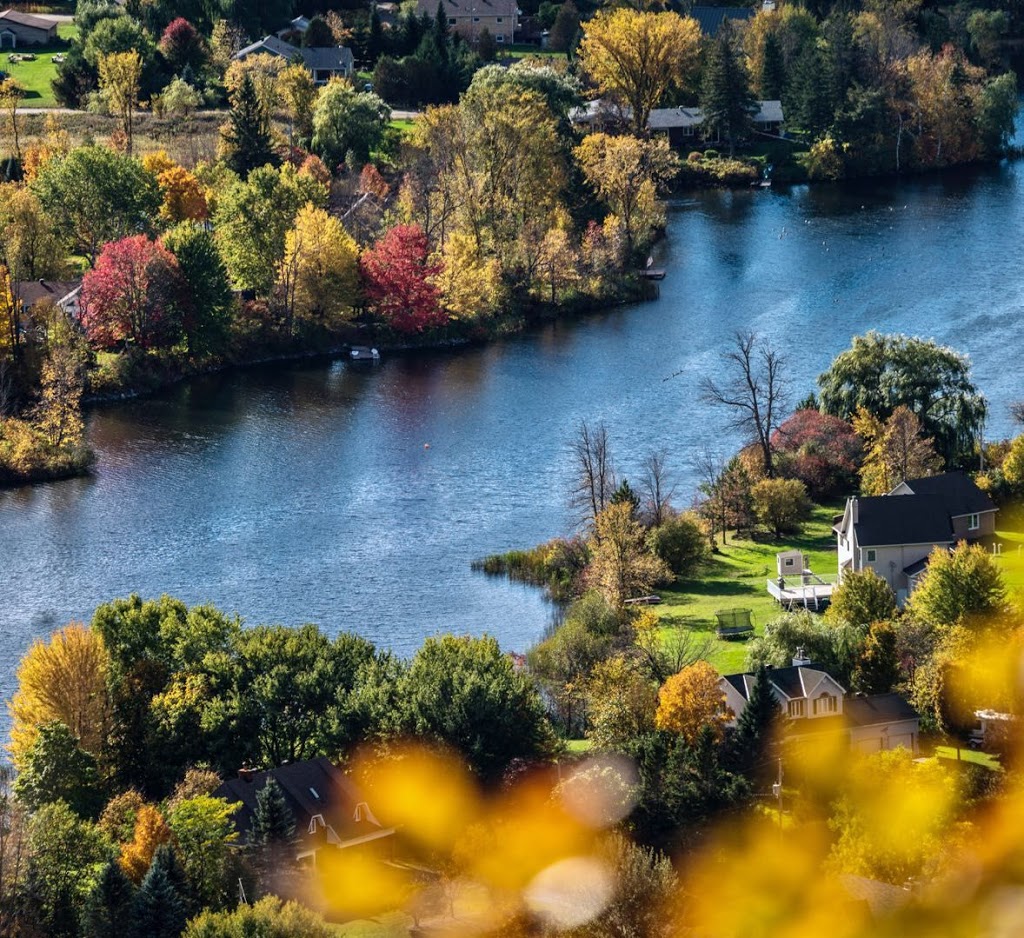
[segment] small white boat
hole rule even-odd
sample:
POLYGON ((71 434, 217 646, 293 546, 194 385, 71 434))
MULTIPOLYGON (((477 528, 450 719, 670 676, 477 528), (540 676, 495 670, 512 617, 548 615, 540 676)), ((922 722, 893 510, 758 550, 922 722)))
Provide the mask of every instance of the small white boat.
POLYGON ((351 348, 349 355, 352 360, 367 361, 376 361, 380 359, 380 352, 375 348, 359 346, 351 348))

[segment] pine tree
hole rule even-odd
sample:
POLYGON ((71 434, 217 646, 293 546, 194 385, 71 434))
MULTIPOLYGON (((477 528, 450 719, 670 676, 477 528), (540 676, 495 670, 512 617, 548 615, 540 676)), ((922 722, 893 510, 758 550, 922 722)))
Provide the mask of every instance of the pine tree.
POLYGON ((740 715, 732 739, 733 763, 745 774, 763 778, 771 773, 763 763, 781 715, 781 710, 772 689, 767 670, 762 664, 757 670, 754 683, 744 709, 740 715))
POLYGON ((163 868, 154 862, 142 883, 133 903, 134 933, 141 938, 179 938, 188 918, 186 904, 163 868))
POLYGON ((708 51, 700 97, 700 104, 703 114, 702 129, 706 137, 715 132, 728 143, 730 157, 734 155, 736 143, 748 135, 752 126, 752 117, 757 109, 756 101, 750 89, 748 75, 733 45, 732 31, 726 23, 719 32, 708 51))
POLYGON ((272 776, 257 794, 253 820, 248 841, 254 846, 260 847, 278 845, 291 845, 295 838, 295 825, 293 813, 288 806, 282 789, 272 776))
POLYGON ((759 81, 760 94, 763 100, 780 100, 784 92, 786 81, 785 62, 781 46, 775 33, 768 33, 765 39, 759 81))
POLYGON ((380 14, 375 4, 370 17, 366 46, 366 56, 369 64, 375 65, 377 60, 385 51, 385 39, 380 14))
POLYGON ((186 911, 191 912, 197 911, 193 891, 189 883, 188 878, 175 850, 169 842, 159 845, 154 855, 150 870, 159 869, 166 877, 168 881, 185 904, 186 911))
POLYGON ((821 50, 813 43, 808 43, 795 62, 790 79, 786 104, 787 124, 791 123, 813 138, 817 137, 828 128, 833 119, 834 111, 831 95, 832 85, 829 66, 821 50))
POLYGON ((625 503, 629 505, 634 516, 640 508, 640 499, 630 485, 627 479, 623 480, 611 497, 610 504, 620 504, 625 503))
POLYGON ((450 56, 450 39, 448 19, 442 0, 439 0, 435 17, 432 26, 432 36, 440 62, 447 63, 450 56))
POLYGON ((96 885, 87 898, 83 914, 83 931, 92 938, 123 938, 128 931, 132 920, 132 912, 134 888, 117 861, 110 861, 104 868, 96 885))
POLYGON ((251 170, 276 161, 272 148, 268 116, 258 97, 257 90, 251 76, 246 72, 236 92, 232 97, 229 121, 222 133, 230 151, 226 162, 239 176, 246 178, 251 170))

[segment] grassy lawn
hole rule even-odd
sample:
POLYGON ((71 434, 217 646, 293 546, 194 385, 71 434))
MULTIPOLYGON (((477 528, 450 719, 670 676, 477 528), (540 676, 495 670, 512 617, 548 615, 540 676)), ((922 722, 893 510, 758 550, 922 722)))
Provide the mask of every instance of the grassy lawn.
POLYGON ((766 581, 776 570, 775 555, 782 550, 799 549, 805 553, 805 563, 816 573, 835 574, 837 566, 835 537, 831 530, 833 516, 841 510, 840 505, 816 506, 802 534, 778 542, 729 539, 700 572, 699 579, 679 580, 673 587, 659 590, 662 605, 650 607, 661 619, 666 628, 683 628, 698 637, 713 639, 711 663, 723 673, 742 671, 746 665, 746 642, 741 640, 726 641, 715 638, 715 610, 733 607, 750 608, 756 632, 761 635, 765 623, 780 613, 780 606, 767 594, 766 581))
POLYGON ((1016 593, 1024 600, 1024 533, 1010 530, 998 530, 996 535, 1005 543, 999 561, 1007 587, 1011 593, 1016 593))
POLYGON ((411 921, 410 917, 400 912, 395 912, 382 915, 375 918, 352 921, 335 927, 337 934, 346 938, 407 938, 411 921))
POLYGON ((542 49, 538 46, 527 44, 513 44, 509 46, 498 46, 498 59, 512 58, 516 59, 532 57, 533 56, 556 59, 567 59, 566 53, 542 49))
MULTIPOLYGON (((982 752, 969 749, 965 747, 959 750, 959 760, 978 764, 993 771, 1004 771, 998 757, 982 752)), ((942 759, 958 760, 957 749, 952 746, 941 745, 935 747, 935 757, 942 759)))
POLYGON ((7 50, 0 58, 0 69, 20 83, 26 92, 22 100, 22 107, 55 107, 56 103, 51 86, 51 81, 56 75, 57 66, 53 61, 53 55, 67 51, 68 41, 77 35, 77 28, 74 24, 62 23, 58 27, 58 35, 62 41, 48 46, 36 46, 28 47, 18 52, 30 52, 36 56, 35 61, 11 63, 7 50))
POLYGON ((573 739, 565 741, 567 752, 572 755, 581 755, 590 751, 593 745, 592 741, 588 739, 573 739))
POLYGON ((389 126, 399 131, 403 137, 410 134, 415 124, 414 119, 393 119, 389 122, 389 126))

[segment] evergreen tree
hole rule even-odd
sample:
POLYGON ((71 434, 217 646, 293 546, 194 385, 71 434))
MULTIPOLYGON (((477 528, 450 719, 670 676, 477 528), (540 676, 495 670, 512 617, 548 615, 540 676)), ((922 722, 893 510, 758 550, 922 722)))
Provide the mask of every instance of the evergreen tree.
POLYGON ((83 914, 83 931, 91 938, 123 938, 131 928, 134 887, 116 860, 111 860, 105 866, 95 887, 87 898, 83 914))
POLYGON ((571 53, 575 46, 580 28, 580 14, 572 0, 566 0, 559 9, 549 34, 549 48, 554 51, 571 53))
POLYGON ((757 779, 764 779, 770 775, 770 767, 765 764, 768 750, 782 715, 780 706, 773 692, 766 667, 762 664, 756 671, 755 680, 746 705, 738 720, 731 742, 732 761, 738 770, 757 779))
POLYGON ((268 116, 258 97, 257 90, 251 77, 247 72, 232 99, 229 122, 224 131, 224 136, 230 151, 226 162, 241 178, 246 178, 252 170, 268 163, 277 163, 272 148, 268 116))
POLYGON ((834 114, 830 69, 823 53, 814 43, 808 43, 795 62, 790 79, 786 104, 787 122, 800 129, 815 139, 831 125, 834 114))
POLYGON ((252 826, 249 835, 249 843, 256 847, 279 846, 289 846, 295 841, 295 827, 294 816, 286 801, 281 787, 272 776, 257 794, 252 826))
POLYGON ((179 938, 188 918, 185 902, 163 868, 154 862, 142 883, 133 903, 134 933, 138 938, 179 938))
POLYGON ((702 129, 706 137, 715 132, 728 143, 730 157, 734 155, 736 143, 748 135, 752 127, 752 117, 757 109, 757 103, 750 89, 748 76, 745 68, 733 46, 732 32, 727 23, 720 31, 708 50, 700 98, 700 104, 704 117, 702 129))
POLYGON ((627 479, 623 480, 611 497, 610 504, 628 504, 631 508, 632 513, 635 515, 639 509, 640 505, 640 499, 630 485, 627 479))
POLYGON ((765 39, 760 73, 758 83, 762 100, 781 100, 785 89, 786 81, 785 61, 781 45, 775 33, 769 32, 765 39))
POLYGON ((191 913, 198 911, 193 892, 184 869, 174 849, 170 843, 163 843, 155 851, 151 865, 150 872, 154 869, 160 869, 185 905, 186 911, 191 913))
POLYGON ((385 51, 385 39, 380 15, 375 4, 371 13, 365 49, 365 53, 368 63, 374 65, 378 59, 385 51))
POLYGON ((448 63, 450 50, 450 37, 448 19, 442 0, 439 0, 436 13, 431 30, 434 44, 439 58, 443 62, 448 63))

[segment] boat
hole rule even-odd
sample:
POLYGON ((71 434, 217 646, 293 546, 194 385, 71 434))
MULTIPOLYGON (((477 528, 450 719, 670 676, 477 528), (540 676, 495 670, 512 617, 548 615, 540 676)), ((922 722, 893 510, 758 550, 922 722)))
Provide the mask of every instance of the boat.
POLYGON ((350 349, 349 355, 351 359, 355 361, 379 361, 380 357, 380 353, 377 349, 363 346, 355 346, 350 349))

